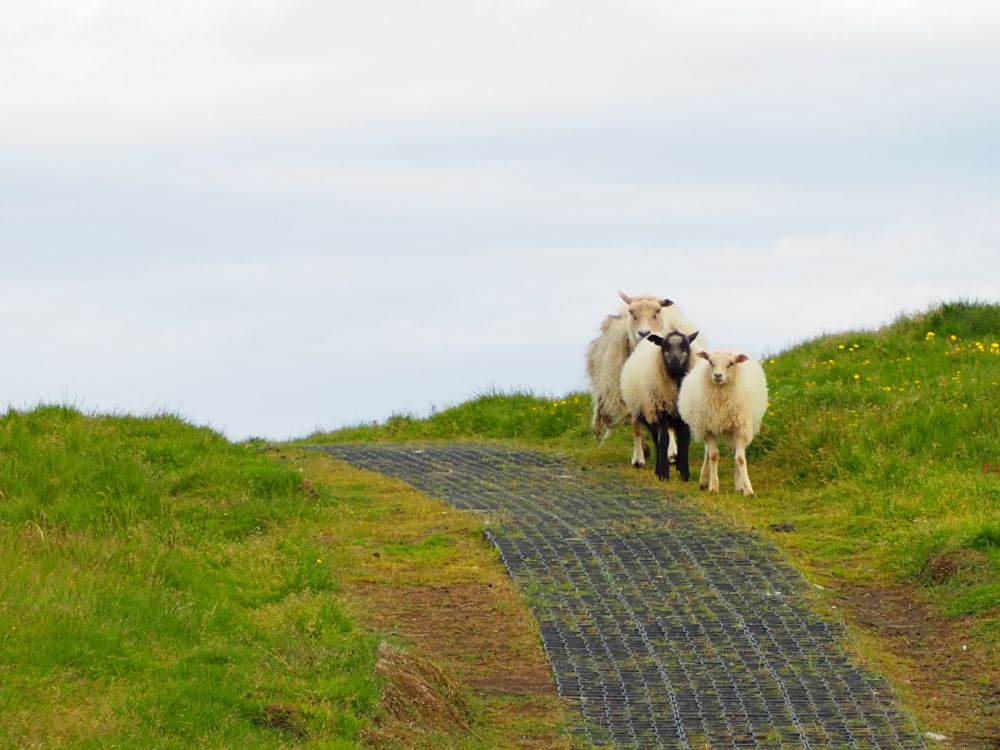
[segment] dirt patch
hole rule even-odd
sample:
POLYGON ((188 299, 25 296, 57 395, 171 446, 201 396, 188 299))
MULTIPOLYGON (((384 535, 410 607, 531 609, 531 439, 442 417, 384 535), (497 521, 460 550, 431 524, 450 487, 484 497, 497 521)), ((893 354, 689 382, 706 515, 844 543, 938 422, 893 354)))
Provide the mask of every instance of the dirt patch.
POLYGON ((555 695, 550 668, 537 646, 536 628, 513 592, 505 586, 477 583, 446 586, 365 587, 362 596, 379 629, 396 633, 412 644, 413 653, 447 664, 464 681, 484 693, 535 695, 555 695))
MULTIPOLYGON (((408 650, 418 660, 430 660, 446 667, 458 682, 486 699, 487 723, 501 729, 519 723, 529 726, 551 715, 557 697, 550 668, 538 644, 535 626, 509 584, 468 583, 448 586, 401 586, 363 585, 351 595, 364 605, 368 618, 377 629, 395 635, 405 642, 408 650)), ((511 747, 551 750, 567 748, 570 744, 560 731, 537 731, 520 739, 511 735, 506 736, 511 747)), ((382 740, 395 731, 395 739, 403 741, 404 746, 414 746, 413 738, 407 737, 404 723, 394 721, 394 726, 382 729, 382 740)))
MULTIPOLYGON (((970 647, 972 633, 983 617, 950 618, 939 615, 922 599, 918 590, 910 586, 892 587, 841 590, 839 603, 854 626, 874 637, 890 656, 880 667, 905 691, 924 728, 948 737, 941 747, 1000 750, 1000 658, 993 650, 970 647)), ((963 559, 937 559, 924 573, 932 580, 946 580, 955 575, 967 561, 963 559)))
POLYGON ((270 704, 263 707, 261 715, 255 719, 253 723, 291 734, 298 737, 303 737, 307 734, 305 725, 299 713, 294 707, 278 704, 270 704))

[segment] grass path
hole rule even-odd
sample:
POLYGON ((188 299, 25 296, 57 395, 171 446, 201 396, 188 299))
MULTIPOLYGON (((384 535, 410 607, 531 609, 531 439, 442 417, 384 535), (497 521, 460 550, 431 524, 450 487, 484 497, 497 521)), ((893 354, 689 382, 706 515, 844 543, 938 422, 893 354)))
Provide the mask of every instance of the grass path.
POLYGON ((813 613, 805 582, 772 547, 753 535, 732 530, 669 498, 599 475, 582 473, 572 464, 534 453, 471 445, 439 445, 421 447, 356 445, 326 448, 336 457, 398 477, 461 508, 490 517, 489 533, 516 583, 529 596, 562 695, 572 701, 578 711, 577 736, 597 746, 690 748, 787 747, 918 748, 924 744, 911 720, 899 708, 887 683, 853 664, 843 644, 844 630, 813 613))

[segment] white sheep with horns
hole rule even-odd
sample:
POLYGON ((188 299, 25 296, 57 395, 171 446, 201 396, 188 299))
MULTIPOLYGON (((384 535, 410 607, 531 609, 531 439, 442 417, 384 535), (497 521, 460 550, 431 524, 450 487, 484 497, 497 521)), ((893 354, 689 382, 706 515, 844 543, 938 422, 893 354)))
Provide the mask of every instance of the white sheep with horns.
POLYGON ((700 487, 715 493, 719 491, 718 465, 719 461, 718 436, 726 436, 733 444, 735 461, 734 476, 734 490, 750 497, 754 494, 747 470, 746 449, 758 432, 768 404, 768 394, 765 374, 760 364, 746 355, 727 351, 700 352, 695 365, 683 381, 678 399, 678 406, 681 418, 689 425, 694 438, 705 443, 705 452, 700 478, 700 487))
MULTIPOLYGON (((586 370, 591 384, 592 408, 592 428, 595 436, 604 440, 618 423, 627 422, 632 426, 633 442, 632 464, 637 467, 645 466, 646 450, 642 427, 629 412, 622 398, 620 387, 620 370, 639 342, 652 332, 662 336, 671 330, 689 334, 697 329, 671 300, 648 295, 630 296, 619 291, 619 296, 625 304, 618 314, 608 316, 601 325, 601 333, 588 345, 586 370)), ((670 429, 669 460, 675 460, 677 449, 675 436, 670 429)), ((707 349, 701 337, 691 346, 694 353, 707 349)))

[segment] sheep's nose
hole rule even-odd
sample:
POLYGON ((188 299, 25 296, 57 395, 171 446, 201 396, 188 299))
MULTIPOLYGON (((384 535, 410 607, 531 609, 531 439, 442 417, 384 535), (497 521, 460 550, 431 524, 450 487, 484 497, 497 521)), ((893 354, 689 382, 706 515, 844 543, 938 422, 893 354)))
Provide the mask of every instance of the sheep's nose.
POLYGON ((650 333, 650 329, 640 329, 637 333, 640 339, 646 338, 650 333))
POLYGON ((714 372, 713 377, 714 382, 719 383, 723 382, 723 376, 719 373, 715 373, 714 372))

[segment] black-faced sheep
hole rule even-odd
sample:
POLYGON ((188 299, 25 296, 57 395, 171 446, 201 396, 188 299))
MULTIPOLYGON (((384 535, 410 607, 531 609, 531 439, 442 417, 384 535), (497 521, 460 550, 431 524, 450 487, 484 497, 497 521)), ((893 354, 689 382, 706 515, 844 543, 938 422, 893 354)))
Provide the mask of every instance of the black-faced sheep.
POLYGON ((698 335, 697 331, 688 335, 678 331, 673 331, 662 337, 652 332, 638 345, 623 367, 620 379, 622 397, 631 416, 649 429, 656 446, 656 475, 663 480, 669 478, 670 455, 669 450, 669 430, 675 431, 677 444, 676 465, 683 481, 689 480, 689 460, 690 430, 681 418, 678 408, 678 398, 682 383, 693 363, 694 357, 690 348, 698 335))
POLYGON ((753 489, 748 475, 745 451, 760 428, 767 405, 768 396, 765 374, 759 363, 742 354, 724 351, 717 351, 710 354, 702 352, 681 387, 679 399, 680 416, 689 425, 695 439, 705 441, 705 453, 700 478, 700 487, 717 493, 719 489, 718 469, 719 452, 716 440, 719 435, 727 436, 733 444, 735 461, 734 478, 734 489, 748 497, 753 495, 753 489))
MULTIPOLYGON (((639 341, 652 332, 661 335, 672 330, 690 333, 696 329, 671 300, 647 295, 633 297, 618 292, 625 305, 619 314, 609 316, 602 322, 600 335, 590 343, 587 353, 587 374, 591 384, 592 408, 592 428, 595 436, 603 440, 614 426, 622 422, 630 422, 633 432, 633 446, 632 465, 644 467, 646 452, 641 425, 634 421, 628 411, 621 396, 620 385, 621 369, 639 341)), ((696 351, 704 350, 700 340, 695 347, 696 351)))

